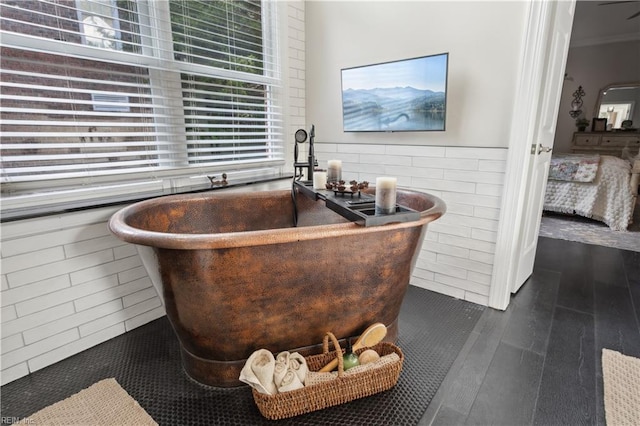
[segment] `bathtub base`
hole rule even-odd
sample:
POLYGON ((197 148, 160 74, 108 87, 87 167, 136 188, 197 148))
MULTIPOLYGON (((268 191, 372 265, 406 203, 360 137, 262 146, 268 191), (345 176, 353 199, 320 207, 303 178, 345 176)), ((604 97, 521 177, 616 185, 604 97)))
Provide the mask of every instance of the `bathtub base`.
MULTIPOLYGON (((183 369, 188 376, 197 382, 208 386, 226 388, 244 386, 245 384, 239 380, 240 373, 246 362, 247 359, 227 361, 220 361, 204 359, 192 354, 184 348, 181 343, 180 348, 183 369)), ((305 356, 322 353, 322 343, 316 345, 295 349, 281 349, 293 352, 298 352, 305 356)), ((396 343, 398 332, 398 320, 397 319, 387 326, 387 334, 384 340, 385 342, 396 343)), ((359 336, 348 336, 353 342, 359 336)), ((342 346, 346 338, 339 338, 342 346)))

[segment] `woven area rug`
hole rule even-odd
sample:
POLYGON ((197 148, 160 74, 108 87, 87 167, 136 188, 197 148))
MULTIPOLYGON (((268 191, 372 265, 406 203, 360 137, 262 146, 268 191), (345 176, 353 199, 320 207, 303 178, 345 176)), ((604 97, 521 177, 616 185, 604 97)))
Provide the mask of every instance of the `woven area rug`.
POLYGON ((539 236, 572 241, 589 244, 616 248, 633 251, 640 252, 640 196, 638 199, 634 213, 634 218, 633 223, 629 226, 627 231, 615 231, 611 229, 604 223, 594 220, 577 216, 565 215, 557 213, 548 212, 544 212, 542 218, 539 236))
POLYGON ((607 425, 612 426, 624 426, 622 425, 636 426, 640 424, 640 359, 624 355, 618 352, 607 349, 603 349, 602 354, 602 359, 604 386, 605 414, 607 425))
POLYGON ((158 425, 132 397, 118 384, 116 380, 111 378, 103 380, 61 401, 47 407, 21 420, 18 424, 34 425, 90 425, 94 426, 111 425, 115 426, 126 425, 158 425))

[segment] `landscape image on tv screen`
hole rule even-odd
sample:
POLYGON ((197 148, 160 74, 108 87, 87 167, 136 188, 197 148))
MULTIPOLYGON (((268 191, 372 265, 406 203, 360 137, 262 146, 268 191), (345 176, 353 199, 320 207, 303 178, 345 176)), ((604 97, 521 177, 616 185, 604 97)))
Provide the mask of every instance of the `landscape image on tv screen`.
POLYGON ((351 68, 342 70, 343 128, 345 132, 372 131, 392 132, 399 131, 445 131, 448 53, 434 55, 351 68))

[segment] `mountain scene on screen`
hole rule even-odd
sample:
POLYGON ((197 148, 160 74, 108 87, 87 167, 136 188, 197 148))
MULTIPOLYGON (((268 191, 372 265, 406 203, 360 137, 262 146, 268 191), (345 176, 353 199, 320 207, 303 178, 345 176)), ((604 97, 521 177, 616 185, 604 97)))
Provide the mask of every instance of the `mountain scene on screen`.
POLYGON ((429 90, 422 90, 408 86, 404 87, 361 89, 347 89, 342 91, 344 131, 401 131, 444 130, 446 98, 445 92, 436 92, 429 90))

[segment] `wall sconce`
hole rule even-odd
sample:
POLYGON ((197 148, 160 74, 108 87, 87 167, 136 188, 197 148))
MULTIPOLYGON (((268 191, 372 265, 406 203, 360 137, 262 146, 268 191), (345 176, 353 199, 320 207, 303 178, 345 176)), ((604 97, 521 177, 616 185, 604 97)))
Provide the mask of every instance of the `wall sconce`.
POLYGON ((581 110, 583 103, 582 98, 585 94, 585 93, 580 85, 577 90, 573 94, 573 100, 571 103, 571 110, 569 113, 572 118, 576 118, 582 114, 582 110, 581 110))

